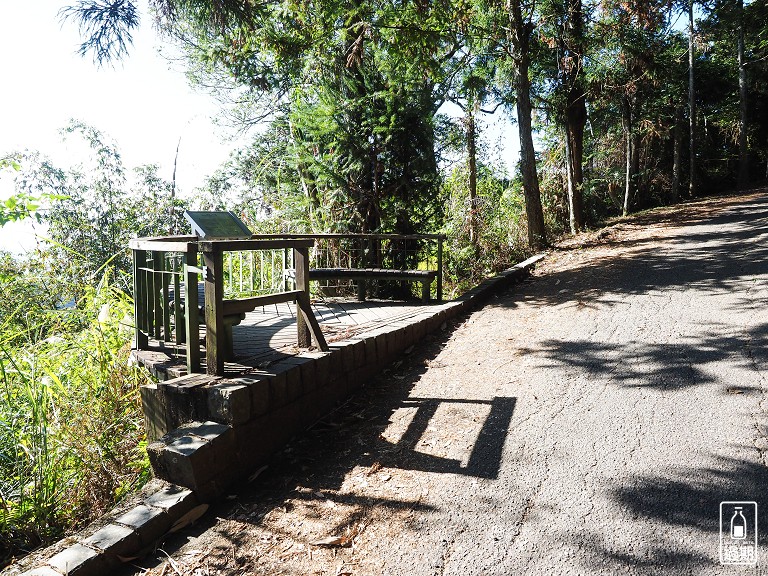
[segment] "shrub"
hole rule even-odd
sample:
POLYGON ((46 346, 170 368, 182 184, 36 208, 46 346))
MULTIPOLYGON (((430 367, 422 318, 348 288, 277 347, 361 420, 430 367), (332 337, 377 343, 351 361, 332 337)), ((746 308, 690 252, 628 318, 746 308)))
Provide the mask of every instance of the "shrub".
POLYGON ((60 312, 64 320, 58 333, 38 342, 15 348, 0 333, 0 567, 15 554, 48 542, 102 514, 117 501, 148 479, 150 469, 144 448, 145 436, 138 388, 149 376, 141 369, 129 364, 132 306, 129 298, 108 283, 106 277, 98 287, 85 289, 85 295, 76 307, 60 312))

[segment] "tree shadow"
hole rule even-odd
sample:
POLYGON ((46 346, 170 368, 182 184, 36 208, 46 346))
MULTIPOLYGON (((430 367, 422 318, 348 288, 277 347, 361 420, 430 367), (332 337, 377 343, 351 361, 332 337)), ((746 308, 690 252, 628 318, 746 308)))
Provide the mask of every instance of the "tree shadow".
MULTIPOLYGON (((768 482, 768 469, 762 463, 715 456, 712 466, 697 468, 674 468, 659 474, 648 474, 633 479, 626 484, 614 483, 608 490, 608 494, 618 507, 642 521, 652 521, 656 528, 653 534, 648 534, 637 549, 619 549, 614 545, 609 544, 599 531, 587 528, 577 536, 575 544, 583 548, 597 566, 609 562, 613 571, 652 575, 666 573, 694 573, 705 568, 719 565, 720 521, 720 503, 727 501, 758 501, 758 547, 763 549, 768 543, 768 518, 760 509, 762 495, 768 482)), ((742 567, 750 573, 754 573, 754 567, 742 567)), ((738 573, 747 573, 736 567, 730 567, 738 573)))
POLYGON ((743 334, 726 336, 719 332, 717 325, 706 327, 709 332, 688 342, 662 343, 640 342, 636 341, 616 343, 600 342, 586 339, 572 340, 545 340, 533 348, 523 348, 521 352, 542 357, 546 368, 568 367, 577 369, 589 377, 604 377, 618 385, 651 388, 670 391, 681 390, 692 386, 723 383, 731 390, 750 391, 746 383, 729 381, 716 373, 715 365, 726 360, 732 365, 751 370, 757 359, 762 359, 768 349, 768 322, 754 326, 743 334))

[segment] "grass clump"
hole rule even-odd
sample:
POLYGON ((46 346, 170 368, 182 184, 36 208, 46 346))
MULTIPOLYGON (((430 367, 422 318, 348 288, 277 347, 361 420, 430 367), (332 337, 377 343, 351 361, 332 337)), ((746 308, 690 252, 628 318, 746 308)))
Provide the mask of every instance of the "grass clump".
POLYGON ((0 568, 13 558, 52 540, 102 514, 128 493, 143 484, 151 474, 145 450, 145 437, 139 390, 140 385, 149 380, 145 371, 129 363, 132 303, 125 294, 104 280, 98 287, 85 289, 85 295, 72 308, 59 311, 61 321, 55 333, 39 341, 19 346, 16 332, 0 330, 0 568))

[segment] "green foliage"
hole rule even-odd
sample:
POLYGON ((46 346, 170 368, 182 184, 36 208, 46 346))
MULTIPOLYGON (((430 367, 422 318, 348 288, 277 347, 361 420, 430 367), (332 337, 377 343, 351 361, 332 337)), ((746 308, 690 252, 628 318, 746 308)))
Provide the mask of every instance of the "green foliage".
MULTIPOLYGON (((0 203, 0 228, 11 222, 16 222, 31 218, 35 218, 39 223, 42 217, 39 211, 42 203, 62 199, 63 197, 57 194, 43 192, 34 195, 27 191, 23 191, 10 196, 0 203)), ((17 172, 21 171, 22 167, 19 154, 13 154, 0 159, 0 171, 8 169, 17 172)))
POLYGON ((43 260, 37 258, 17 259, 4 252, 0 252, 0 296, 7 305, 0 308, 0 332, 5 345, 18 346, 43 339, 60 326, 61 314, 57 309, 64 303, 59 300, 59 294, 68 292, 58 278, 45 274, 46 265, 43 260))
POLYGON ((40 218, 37 212, 39 205, 39 199, 28 194, 23 193, 11 196, 0 205, 0 227, 10 222, 20 221, 30 217, 36 216, 39 222, 40 218))
POLYGON ((184 204, 174 197, 171 185, 159 178, 157 165, 144 166, 135 170, 135 176, 130 183, 117 146, 96 128, 74 120, 61 132, 68 138, 77 137, 76 143, 85 144, 85 162, 66 170, 57 167, 37 152, 22 154, 22 169, 15 175, 16 199, 45 199, 49 206, 36 214, 47 226, 47 245, 41 259, 50 277, 57 276, 74 288, 70 293, 61 295, 64 302, 80 298, 79 287, 96 284, 108 265, 115 270, 116 283, 127 289, 131 284, 130 276, 132 265, 127 241, 132 237, 170 234, 180 231, 184 204))
POLYGON ((446 218, 442 231, 447 237, 444 247, 444 272, 445 292, 448 297, 455 297, 475 286, 487 277, 507 268, 524 258, 528 251, 525 229, 525 209, 521 183, 511 181, 502 173, 489 166, 481 165, 478 170, 478 201, 476 205, 476 213, 479 224, 479 235, 474 245, 470 240, 469 210, 470 204, 466 167, 455 168, 443 183, 441 195, 446 205, 446 218))
POLYGON ((143 447, 144 435, 138 387, 148 379, 144 371, 128 363, 131 333, 131 301, 109 282, 108 273, 97 288, 84 288, 85 295, 77 306, 62 312, 60 329, 43 340, 24 346, 14 346, 6 331, 0 331, 0 533, 0 564, 18 550, 27 550, 49 541, 103 513, 127 493, 148 479, 150 471, 143 447))

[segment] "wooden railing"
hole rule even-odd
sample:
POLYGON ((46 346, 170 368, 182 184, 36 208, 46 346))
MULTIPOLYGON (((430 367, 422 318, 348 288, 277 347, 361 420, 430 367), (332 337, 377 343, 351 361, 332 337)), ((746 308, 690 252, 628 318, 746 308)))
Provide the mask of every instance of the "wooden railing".
MULTIPOLYGON (((310 269, 349 268, 413 269, 432 270, 436 271, 433 296, 435 300, 441 301, 443 294, 443 244, 445 236, 437 234, 374 234, 330 233, 326 234, 300 234, 258 235, 259 239, 314 239, 314 245, 310 253, 310 269)), ((360 291, 362 283, 358 282, 358 286, 354 290, 360 291)))
POLYGON ((205 280, 206 361, 208 374, 222 374, 224 369, 224 352, 227 346, 226 317, 243 314, 260 306, 295 301, 297 306, 298 347, 308 348, 312 341, 319 350, 327 351, 328 347, 311 307, 309 285, 309 249, 315 242, 310 239, 260 239, 246 240, 223 240, 201 241, 199 245, 206 271, 205 280), (234 252, 279 250, 292 249, 295 269, 295 290, 275 293, 247 298, 224 300, 224 252, 234 252))
POLYGON ((176 237, 133 239, 129 244, 133 252, 135 346, 137 350, 147 349, 150 338, 165 343, 172 343, 178 346, 185 345, 188 372, 200 372, 199 322, 198 301, 198 277, 202 271, 198 266, 198 238, 193 236, 174 236, 176 237), (184 296, 182 306, 182 292, 184 296))
MULTIPOLYGON (((422 296, 430 297, 430 282, 435 278, 434 298, 442 300, 442 246, 444 237, 439 235, 338 234, 292 234, 288 235, 260 235, 244 240, 202 240, 194 235, 135 239, 129 242, 134 258, 135 342, 137 350, 149 349, 150 339, 165 347, 172 346, 185 350, 187 367, 190 373, 201 372, 200 323, 201 308, 205 327, 206 370, 210 374, 223 374, 225 360, 231 359, 233 352, 232 327, 256 307, 292 301, 297 302, 298 347, 309 347, 312 342, 321 350, 327 350, 327 346, 310 306, 310 270, 336 268, 434 271, 424 282, 422 296)), ((356 285, 335 286, 343 291, 365 291, 365 283, 371 279, 355 276, 356 285)), ((331 281, 325 280, 322 289, 327 288, 331 281)), ((383 282, 388 275, 378 274, 383 282)))
POLYGON ((309 347, 311 340, 321 351, 328 348, 310 306, 309 287, 309 248, 314 245, 314 240, 307 238, 256 238, 248 240, 218 240, 204 241, 192 236, 171 237, 135 239, 130 242, 134 257, 135 342, 137 350, 148 349, 150 338, 165 343, 185 346, 188 372, 200 372, 201 364, 199 337, 199 277, 203 277, 206 365, 208 374, 223 374, 225 361, 232 353, 232 326, 247 312, 258 306, 293 301, 297 302, 298 347, 309 347), (224 254, 230 252, 246 253, 251 252, 279 251, 284 254, 286 250, 292 252, 295 274, 293 291, 283 284, 284 290, 243 298, 225 298, 224 254), (204 267, 197 261, 201 254, 204 267))

